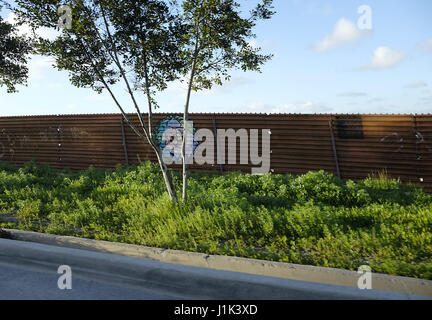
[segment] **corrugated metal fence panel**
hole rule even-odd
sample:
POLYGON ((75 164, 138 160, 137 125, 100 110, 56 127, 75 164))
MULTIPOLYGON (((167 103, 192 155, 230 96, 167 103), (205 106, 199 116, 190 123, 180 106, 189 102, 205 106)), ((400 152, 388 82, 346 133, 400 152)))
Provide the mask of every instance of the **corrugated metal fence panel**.
POLYGON ((417 165, 416 171, 418 178, 422 178, 424 180, 423 184, 427 190, 432 191, 432 115, 416 115, 415 120, 416 139, 417 165))
MULTIPOLYGON (((422 184, 427 190, 432 191, 432 115, 384 115, 320 114, 316 115, 300 114, 190 114, 196 129, 206 128, 212 131, 219 129, 243 129, 271 130, 271 152, 270 156, 272 173, 302 173, 312 170, 324 169, 337 175, 338 166, 342 178, 361 179, 373 172, 385 171, 393 177, 399 177, 403 180, 422 184)), ((0 160, 9 161, 19 166, 32 159, 48 163, 55 168, 70 168, 76 170, 84 169, 91 165, 102 168, 113 168, 119 163, 125 163, 126 157, 124 153, 120 114, 91 114, 89 115, 65 115, 10 117, 0 117, 0 160)), ((148 159, 156 162, 156 157, 149 144, 141 140, 125 122, 125 137, 129 163, 135 164, 148 159)), ((239 144, 237 140, 237 164, 225 164, 221 166, 224 171, 234 170, 251 171, 252 164, 239 164, 239 144)), ((214 164, 202 166, 192 165, 191 170, 221 170, 217 163, 216 140, 214 164)), ((154 125, 169 114, 155 114, 153 120, 154 125)), ((130 118, 139 127, 138 117, 131 113, 130 118)), ((261 132, 257 141, 248 141, 258 144, 261 156, 261 132)), ((172 168, 179 169, 180 165, 173 165, 172 168)))
POLYGON ((336 141, 341 168, 342 177, 351 178, 358 178, 363 177, 370 172, 386 170, 388 174, 395 176, 399 176, 405 180, 418 180, 415 176, 416 159, 415 148, 415 138, 413 130, 413 116, 366 115, 360 116, 335 116, 335 122, 339 124, 336 134, 336 141))

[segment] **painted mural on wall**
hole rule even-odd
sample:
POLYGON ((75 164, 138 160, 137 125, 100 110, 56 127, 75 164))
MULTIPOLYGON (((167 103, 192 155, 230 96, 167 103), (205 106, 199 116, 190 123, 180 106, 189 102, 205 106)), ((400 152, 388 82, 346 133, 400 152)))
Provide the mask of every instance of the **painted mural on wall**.
MULTIPOLYGON (((176 115, 171 115, 160 120, 153 130, 153 136, 156 141, 159 145, 162 150, 176 163, 181 163, 181 152, 183 136, 183 117, 176 115)), ((186 143, 186 156, 192 158, 199 143, 195 138, 195 134, 196 130, 193 126, 188 127, 188 132, 190 139, 190 143, 186 143)))

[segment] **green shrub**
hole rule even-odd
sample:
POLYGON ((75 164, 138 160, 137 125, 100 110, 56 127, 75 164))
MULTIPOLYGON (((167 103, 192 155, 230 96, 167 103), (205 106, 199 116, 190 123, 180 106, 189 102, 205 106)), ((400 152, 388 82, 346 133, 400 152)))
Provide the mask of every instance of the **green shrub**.
MULTIPOLYGON (((214 173, 192 173, 189 180, 189 202, 174 207, 166 193, 163 180, 157 165, 146 161, 138 166, 117 166, 115 170, 102 170, 91 167, 76 174, 66 170, 57 171, 31 161, 18 170, 0 161, 0 213, 15 214, 22 222, 18 228, 146 245, 151 246, 209 253, 234 255, 260 259, 325 266, 355 270, 361 265, 369 264, 373 271, 432 279, 432 197, 420 187, 403 183, 384 174, 371 176, 361 181, 343 180, 323 171, 310 172, 298 176, 277 174, 253 175, 231 172, 221 175, 214 173), (46 220, 48 224, 35 227, 33 222, 46 220)), ((181 185, 181 174, 175 171, 172 177, 179 193, 181 185)))

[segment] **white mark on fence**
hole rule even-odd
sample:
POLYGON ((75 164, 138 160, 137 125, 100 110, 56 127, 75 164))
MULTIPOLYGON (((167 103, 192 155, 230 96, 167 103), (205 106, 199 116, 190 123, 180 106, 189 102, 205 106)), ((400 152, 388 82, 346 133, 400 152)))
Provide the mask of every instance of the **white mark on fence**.
POLYGON ((22 149, 27 147, 30 142, 29 136, 25 135, 19 136, 12 133, 9 133, 4 127, 1 131, 0 139, 4 141, 0 141, 0 151, 1 149, 0 158, 6 157, 7 153, 12 161, 13 159, 15 154, 16 148, 20 148, 22 149))
POLYGON ((73 138, 81 138, 83 136, 89 136, 89 133, 87 131, 77 127, 72 127, 69 129, 68 130, 73 138))
MULTIPOLYGON (((418 154, 417 155, 417 160, 421 160, 423 157, 425 152, 423 151, 421 146, 422 146, 426 149, 426 153, 431 152, 432 152, 432 148, 427 144, 426 143, 425 139, 422 133, 418 131, 414 133, 416 140, 415 144, 417 145, 418 154)), ((399 135, 399 133, 395 132, 394 133, 387 135, 380 139, 380 142, 383 142, 388 141, 399 146, 397 150, 392 153, 393 154, 401 152, 404 147, 404 138, 399 135)))
POLYGON ((4 156, 5 148, 3 143, 1 141, 0 144, 1 149, 0 158, 3 158, 4 156))
POLYGON ((49 126, 47 130, 43 131, 40 132, 40 137, 42 141, 49 142, 57 142, 58 140, 58 135, 61 129, 60 127, 53 126, 49 126))
POLYGON ((404 147, 403 143, 404 141, 403 137, 400 136, 399 133, 395 132, 391 134, 383 137, 384 138, 381 138, 380 142, 385 142, 386 140, 390 140, 391 143, 394 143, 399 144, 399 148, 393 153, 397 153, 401 151, 404 147))
POLYGON ((4 127, 1 131, 1 135, 3 139, 7 140, 7 143, 5 140, 6 146, 1 142, 2 148, 1 158, 3 158, 5 155, 6 149, 9 148, 9 150, 8 150, 11 156, 11 158, 12 160, 15 153, 13 146, 14 148, 15 144, 15 137, 10 135, 4 127))

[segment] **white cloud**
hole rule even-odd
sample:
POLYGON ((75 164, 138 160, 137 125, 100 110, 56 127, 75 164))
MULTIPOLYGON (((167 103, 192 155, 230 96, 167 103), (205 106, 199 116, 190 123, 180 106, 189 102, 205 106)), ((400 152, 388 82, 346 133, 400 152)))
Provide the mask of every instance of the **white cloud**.
MULTIPOLYGON (((254 82, 250 79, 245 77, 238 76, 234 76, 228 81, 223 82, 222 86, 215 84, 211 87, 213 88, 209 90, 204 89, 194 94, 196 95, 214 95, 230 93, 234 89, 254 82)), ((182 82, 178 80, 176 80, 169 85, 167 91, 173 94, 175 94, 179 97, 185 97, 188 88, 188 84, 186 80, 182 82)))
POLYGON ((285 104, 277 106, 268 104, 252 104, 247 107, 248 112, 257 113, 257 112, 266 113, 323 113, 330 112, 332 109, 328 107, 321 103, 312 102, 311 100, 307 102, 294 104, 285 104))
POLYGON ((313 51, 320 52, 324 52, 333 49, 338 48, 345 45, 350 44, 357 42, 366 35, 370 33, 370 31, 360 30, 357 27, 353 22, 342 17, 336 24, 332 33, 326 36, 321 40, 315 43, 311 48, 313 51))
POLYGON ((110 97, 107 96, 105 92, 97 95, 96 93, 90 94, 84 97, 84 100, 87 102, 104 102, 111 101, 110 97))
POLYGON ((44 86, 49 89, 53 89, 62 88, 63 86, 63 84, 58 82, 55 83, 52 82, 48 83, 44 86))
POLYGON ((338 96, 345 97, 363 97, 367 96, 367 94, 362 92, 346 92, 338 94, 338 96))
POLYGON ((417 47, 424 51, 428 51, 432 52, 432 38, 430 38, 425 41, 418 44, 417 47))
POLYGON ((253 82, 252 80, 244 77, 232 77, 229 81, 223 82, 222 86, 216 84, 214 85, 213 86, 211 90, 204 90, 199 93, 203 94, 212 95, 220 94, 224 94, 232 92, 233 89, 249 84, 253 82))
POLYGON ((359 71, 374 70, 386 69, 394 67, 401 63, 401 62, 407 58, 407 54, 397 50, 395 50, 385 46, 382 46, 377 48, 374 52, 372 60, 369 64, 356 70, 359 71))
POLYGON ((28 66, 29 68, 29 75, 28 79, 29 81, 36 80, 40 80, 44 78, 45 78, 46 72, 50 69, 51 69, 54 62, 53 58, 47 57, 33 56, 28 66))
MULTIPOLYGON (((38 27, 35 31, 36 34, 44 39, 53 40, 60 35, 59 31, 54 29, 43 27, 39 28, 38 27)), ((27 24, 23 24, 19 26, 17 26, 17 31, 18 35, 26 35, 30 36, 32 33, 32 28, 27 24)), ((11 24, 15 24, 17 21, 15 12, 11 12, 5 20, 6 21, 11 24)))
POLYGON ((252 40, 248 42, 249 46, 250 46, 254 49, 257 49, 259 47, 256 41, 254 40, 252 40))
POLYGON ((413 82, 408 84, 403 87, 405 88, 416 88, 427 87, 427 83, 423 81, 415 81, 417 82, 413 82))
POLYGON ((380 98, 374 98, 370 99, 366 102, 369 103, 375 103, 384 101, 384 99, 380 98))

